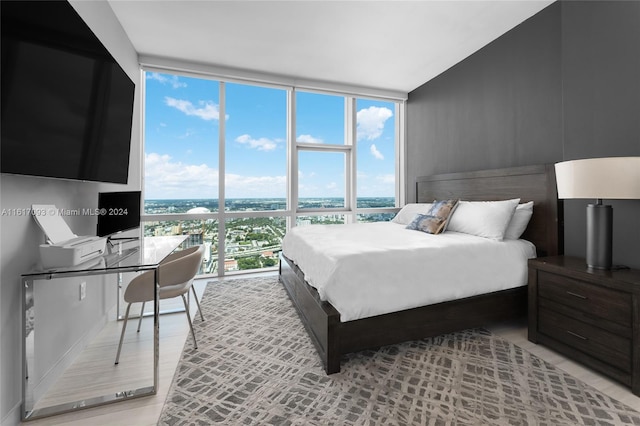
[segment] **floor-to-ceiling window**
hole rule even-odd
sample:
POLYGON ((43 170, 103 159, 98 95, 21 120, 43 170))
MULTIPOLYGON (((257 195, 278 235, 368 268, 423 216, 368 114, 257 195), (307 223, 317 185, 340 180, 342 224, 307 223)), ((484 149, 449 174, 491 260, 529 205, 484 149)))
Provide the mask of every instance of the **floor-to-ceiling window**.
POLYGON ((219 182, 220 122, 220 85, 218 81, 146 71, 145 76, 144 128, 143 231, 145 236, 188 234, 190 244, 205 244, 205 263, 202 272, 214 274, 218 271, 217 250, 219 245, 218 234, 219 217, 215 214, 219 209, 218 203, 220 192, 219 182))
POLYGON ((399 158, 398 133, 398 116, 397 105, 393 102, 363 99, 356 99, 356 137, 357 151, 356 162, 357 166, 356 177, 356 206, 359 213, 357 217, 358 221, 371 221, 390 220, 395 214, 380 209, 384 208, 395 207, 399 201, 398 162, 399 158))
POLYGON ((399 111, 402 105, 397 101, 364 98, 325 92, 146 70, 144 93, 144 207, 143 222, 145 235, 189 235, 190 244, 206 244, 206 262, 202 272, 219 276, 235 272, 276 267, 283 237, 289 227, 317 223, 330 224, 363 221, 389 220, 401 204, 401 171, 402 167, 399 111))
POLYGON ((269 268, 277 265, 282 238, 286 230, 287 168, 287 89, 232 83, 223 83, 225 96, 224 166, 225 171, 224 188, 225 207, 223 260, 226 272, 269 268), (269 216, 256 216, 257 212, 268 212, 269 216))

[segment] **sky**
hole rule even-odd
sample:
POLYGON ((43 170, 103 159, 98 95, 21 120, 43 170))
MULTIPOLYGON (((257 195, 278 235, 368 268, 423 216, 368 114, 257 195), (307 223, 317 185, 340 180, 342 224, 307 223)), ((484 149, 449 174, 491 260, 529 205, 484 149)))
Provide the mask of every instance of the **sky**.
MULTIPOLYGON (((219 169, 219 130, 222 119, 225 127, 225 198, 286 198, 287 152, 286 140, 287 122, 286 90, 275 88, 225 82, 225 117, 220 116, 220 90, 218 81, 150 72, 146 74, 145 113, 145 199, 217 199, 219 169)), ((358 99, 356 104, 357 118, 357 193, 359 197, 393 197, 395 193, 394 103, 376 100, 358 99)), ((344 144, 344 97, 296 91, 296 137, 299 142, 318 144, 344 144)), ((299 156, 298 185, 299 197, 344 197, 344 154, 335 152, 301 151, 299 156)))

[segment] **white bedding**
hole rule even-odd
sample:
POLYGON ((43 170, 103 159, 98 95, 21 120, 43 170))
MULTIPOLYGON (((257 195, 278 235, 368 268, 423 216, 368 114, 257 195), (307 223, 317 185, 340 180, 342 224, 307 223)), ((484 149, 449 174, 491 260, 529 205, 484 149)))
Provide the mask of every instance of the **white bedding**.
POLYGON ((299 266, 309 284, 316 288, 322 300, 328 301, 339 311, 343 322, 525 285, 527 281, 527 259, 536 257, 535 246, 526 240, 511 240, 499 241, 450 231, 437 235, 405 229, 405 225, 388 222, 338 225, 316 225, 295 227, 285 235, 282 246, 283 254, 299 266))

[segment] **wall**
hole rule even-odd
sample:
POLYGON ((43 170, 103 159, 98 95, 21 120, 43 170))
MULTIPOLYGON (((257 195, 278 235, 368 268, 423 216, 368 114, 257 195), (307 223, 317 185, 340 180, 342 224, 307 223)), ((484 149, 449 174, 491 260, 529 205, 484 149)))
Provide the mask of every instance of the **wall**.
MULTIPOLYGON (((21 312, 22 301, 19 280, 20 274, 31 269, 38 259, 38 245, 43 242, 43 235, 32 218, 7 214, 0 217, 0 319, 2 326, 0 337, 0 424, 15 424, 19 423, 22 381, 21 372, 22 367, 21 312)), ((136 91, 132 137, 129 179, 128 185, 102 184, 0 174, 0 209, 22 209, 34 203, 54 204, 58 207, 71 209, 78 208, 95 208, 98 191, 140 189, 140 170, 137 166, 140 162, 140 94, 136 91)), ((107 2, 103 1, 75 1, 70 2, 138 86, 140 75, 136 53, 107 2)), ((71 229, 78 235, 88 235, 95 234, 96 218, 89 216, 64 217, 71 229)), ((60 329, 72 319, 62 313, 53 326, 60 329)), ((81 323, 83 318, 74 317, 73 323, 81 323)))
MULTIPOLYGON (((563 160, 583 158, 611 156, 640 156, 640 2, 610 1, 606 2, 567 2, 562 4, 562 15, 563 119, 564 123, 563 160)), ((640 200, 608 201, 613 207, 614 213, 613 262, 640 268, 640 200)), ((586 224, 585 208, 589 200, 565 200, 565 252, 584 256, 586 244, 585 228, 586 224)))
MULTIPOLYGON (((640 3, 619 1, 595 2, 572 1, 553 4, 471 56, 409 94, 407 117, 409 200, 415 200, 415 189, 412 184, 418 176, 440 173, 515 166, 602 156, 640 156, 640 3)), ((640 268, 640 200, 610 201, 614 208, 614 262, 640 268)), ((585 208, 588 200, 565 200, 565 254, 585 256, 585 208)))

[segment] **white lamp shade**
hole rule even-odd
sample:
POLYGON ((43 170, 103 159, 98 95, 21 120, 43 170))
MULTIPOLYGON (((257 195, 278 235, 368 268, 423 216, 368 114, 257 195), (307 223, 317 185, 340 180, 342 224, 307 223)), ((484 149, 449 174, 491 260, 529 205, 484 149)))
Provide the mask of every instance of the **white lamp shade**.
POLYGON ((606 157, 566 161, 555 164, 558 198, 563 199, 569 198, 586 199, 640 199, 640 157, 606 157))

